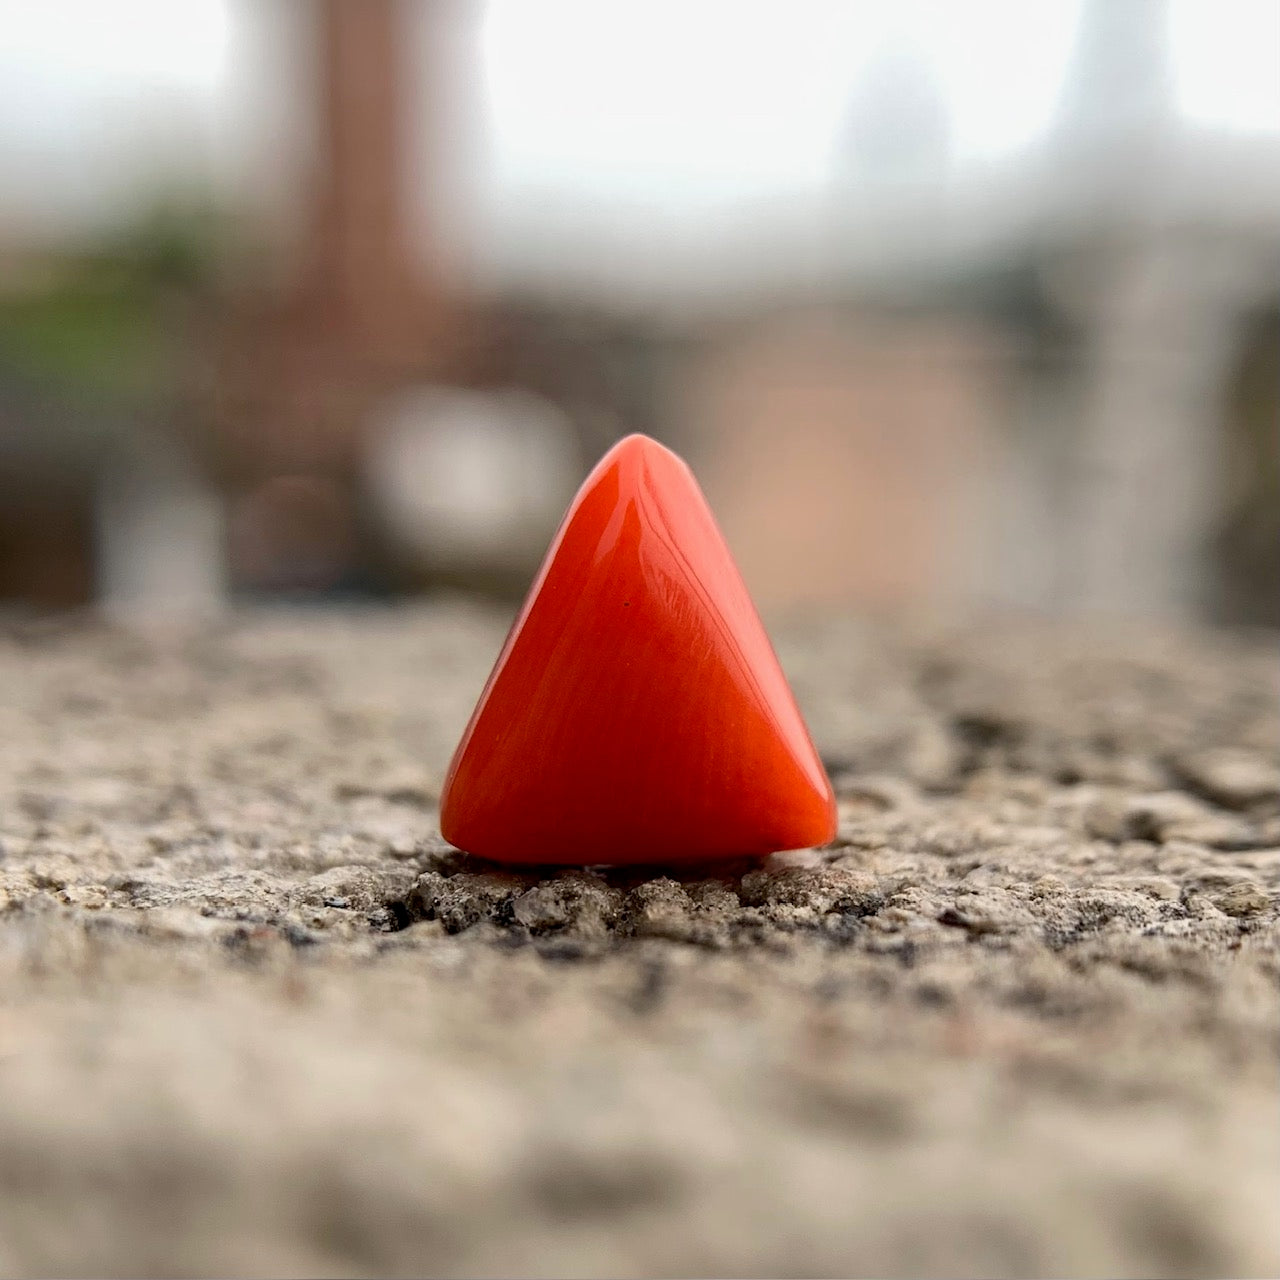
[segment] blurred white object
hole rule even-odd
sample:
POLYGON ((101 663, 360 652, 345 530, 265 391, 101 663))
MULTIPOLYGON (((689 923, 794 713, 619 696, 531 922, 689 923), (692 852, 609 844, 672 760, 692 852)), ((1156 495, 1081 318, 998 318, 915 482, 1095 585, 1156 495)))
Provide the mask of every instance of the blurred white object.
POLYGON ((226 599, 222 505, 216 493, 201 480, 183 456, 158 442, 104 468, 97 487, 98 593, 101 611, 118 621, 131 623, 174 622, 208 617, 222 610, 226 599))
POLYGON ((523 392, 484 393, 419 387, 397 397, 373 427, 368 454, 368 480, 374 507, 387 535, 405 556, 423 568, 448 572, 520 570, 537 561, 581 474, 573 430, 567 416, 547 401, 523 392))

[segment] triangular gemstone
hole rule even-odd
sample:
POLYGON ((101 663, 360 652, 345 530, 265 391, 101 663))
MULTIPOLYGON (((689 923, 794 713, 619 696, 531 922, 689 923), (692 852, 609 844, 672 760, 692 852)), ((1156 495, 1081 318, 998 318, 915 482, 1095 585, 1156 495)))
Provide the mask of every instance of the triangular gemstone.
POLYGON ((756 855, 820 844, 832 839, 837 824, 832 789, 747 590, 690 470, 676 455, 647 437, 632 435, 615 446, 599 463, 573 500, 493 669, 450 767, 442 801, 441 829, 446 840, 475 855, 503 863, 596 864, 683 863, 756 855))

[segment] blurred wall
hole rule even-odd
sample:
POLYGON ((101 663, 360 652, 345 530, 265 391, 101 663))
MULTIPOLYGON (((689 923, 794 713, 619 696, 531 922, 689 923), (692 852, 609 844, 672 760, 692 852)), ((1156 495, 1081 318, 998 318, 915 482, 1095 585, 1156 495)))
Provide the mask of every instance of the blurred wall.
POLYGON ((1001 354, 994 336, 944 317, 887 317, 864 312, 819 309, 751 324, 745 333, 724 339, 691 373, 687 413, 705 487, 748 583, 762 606, 773 609, 850 604, 889 609, 972 599, 982 545, 981 481, 991 464, 989 431, 1000 406, 1001 354))

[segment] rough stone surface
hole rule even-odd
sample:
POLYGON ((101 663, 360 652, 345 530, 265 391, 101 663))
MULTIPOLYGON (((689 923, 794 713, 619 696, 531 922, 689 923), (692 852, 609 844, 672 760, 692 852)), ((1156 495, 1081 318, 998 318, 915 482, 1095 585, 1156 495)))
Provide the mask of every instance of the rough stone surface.
POLYGON ((1276 768, 1280 674, 1272 639, 1005 625, 879 629, 842 619, 780 632, 780 651, 840 793, 842 825, 833 846, 685 876, 597 869, 514 875, 467 861, 434 834, 440 775, 503 634, 501 617, 447 605, 404 612, 288 612, 247 617, 196 637, 145 638, 85 624, 10 623, 0 641, 0 1274, 1272 1276, 1279 1273, 1280 787, 1276 768))

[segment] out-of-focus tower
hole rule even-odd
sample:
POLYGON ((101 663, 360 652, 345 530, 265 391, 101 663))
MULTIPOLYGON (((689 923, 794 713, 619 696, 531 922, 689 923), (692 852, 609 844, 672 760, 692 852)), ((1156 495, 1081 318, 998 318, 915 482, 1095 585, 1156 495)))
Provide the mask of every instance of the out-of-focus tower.
POLYGON ((417 94, 416 74, 434 89, 448 84, 446 24, 458 16, 460 5, 438 4, 418 9, 399 0, 311 0, 289 11, 294 46, 308 56, 301 106, 314 157, 290 220, 295 227, 294 268, 285 278, 241 281, 218 324, 213 450, 231 508, 232 578, 285 587, 296 577, 314 586, 362 573, 371 549, 363 547, 359 489, 367 439, 381 404, 405 385, 457 381, 465 375, 468 301, 445 281, 429 226, 421 236, 411 178, 416 164, 432 165, 433 129, 443 114, 417 94))
POLYGON ((1176 117, 1168 43, 1168 0, 1086 0, 1047 167, 1054 174, 1050 218, 1059 220, 1059 275, 1084 344, 1073 432, 1074 482, 1059 550, 1066 607, 1173 617, 1195 614, 1203 602, 1210 570, 1206 551, 1220 487, 1220 413, 1233 310, 1239 305, 1233 265, 1175 211, 1187 133, 1176 117))
MULTIPOLYGON (((412 242, 408 217, 411 195, 408 179, 410 147, 422 143, 427 130, 411 136, 408 108, 414 67, 408 48, 409 9, 399 0, 315 0, 313 8, 317 30, 316 84, 320 150, 314 207, 308 219, 311 227, 310 259, 304 288, 338 315, 371 364, 396 369, 420 366, 429 347, 439 344, 450 304, 425 248, 412 242)), ((427 56, 439 55, 433 44, 427 56)))
POLYGON ((1147 141, 1166 130, 1172 120, 1172 82, 1168 53, 1168 0, 1086 0, 1081 11, 1072 60, 1060 102, 1054 134, 1058 145, 1079 148, 1101 148, 1113 152, 1122 140, 1147 141))

